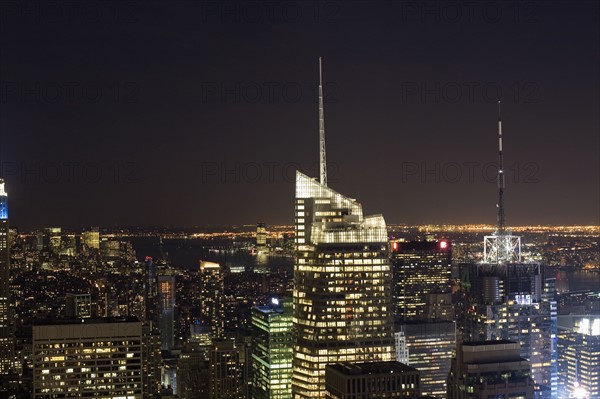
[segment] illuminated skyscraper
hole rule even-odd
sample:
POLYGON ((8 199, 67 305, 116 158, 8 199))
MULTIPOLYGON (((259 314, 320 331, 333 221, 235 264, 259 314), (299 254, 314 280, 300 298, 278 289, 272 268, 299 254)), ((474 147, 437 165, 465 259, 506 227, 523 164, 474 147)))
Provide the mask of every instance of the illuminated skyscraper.
POLYGON ((267 234, 266 227, 265 223, 258 223, 257 225, 256 238, 256 245, 258 250, 262 250, 262 251, 266 250, 267 244, 267 234))
POLYGON ((280 301, 274 298, 269 306, 257 306, 252 309, 252 374, 253 378, 252 399, 291 399, 292 351, 292 303, 288 301, 280 301))
POLYGON ((83 244, 88 248, 94 249, 98 250, 100 247, 100 236, 99 229, 98 227, 94 227, 89 230, 83 232, 83 244))
POLYGON ((558 338, 559 366, 558 364, 559 388, 558 395, 560 399, 578 398, 600 399, 600 318, 589 317, 581 319, 575 329, 561 331, 558 338))
POLYGON ((392 242, 392 256, 393 286, 392 290, 394 314, 401 321, 410 321, 426 319, 450 320, 454 319, 451 300, 451 243, 446 240, 434 241, 392 242))
POLYGON ((223 337, 225 324, 225 309, 224 286, 224 277, 222 273, 221 266, 217 263, 202 261, 199 269, 201 285, 201 293, 200 297, 201 307, 201 321, 203 325, 212 327, 214 339, 223 337))
POLYGON ((14 343, 12 327, 12 321, 10 299, 10 286, 9 282, 10 274, 9 235, 8 206, 8 200, 4 180, 0 178, 0 374, 5 374, 13 367, 14 353, 14 343))
POLYGON ((319 181, 296 171, 295 233, 296 259, 294 267, 293 314, 294 335, 292 389, 294 398, 325 398, 325 368, 327 364, 343 362, 354 363, 395 360, 391 299, 391 272, 386 224, 382 215, 363 216, 362 207, 356 200, 346 197, 327 187, 321 60, 319 59, 320 82, 319 87, 319 119, 320 177, 319 181))
POLYGON ((297 171, 296 180, 296 238, 297 256, 294 274, 294 325, 295 329, 293 371, 294 398, 319 398, 325 395, 325 365, 338 362, 348 362, 352 363, 395 360, 392 320, 391 297, 391 272, 385 221, 381 215, 364 217, 359 203, 342 195, 297 171))

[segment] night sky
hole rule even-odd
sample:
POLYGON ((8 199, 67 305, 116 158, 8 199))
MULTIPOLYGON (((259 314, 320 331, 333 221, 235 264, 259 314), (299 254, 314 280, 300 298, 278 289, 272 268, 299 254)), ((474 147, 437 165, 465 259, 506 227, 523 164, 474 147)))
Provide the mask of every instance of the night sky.
POLYGON ((496 214, 497 100, 502 99, 505 160, 507 167, 506 212, 508 225, 543 224, 600 224, 599 57, 599 3, 595 1, 448 1, 333 1, 246 2, 182 1, 2 2, 0 32, 0 121, 2 174, 7 181, 11 224, 18 227, 116 225, 191 226, 264 223, 293 224, 294 169, 318 176, 318 111, 316 93, 319 56, 323 56, 327 153, 330 187, 363 203, 365 214, 382 213, 388 223, 495 223, 496 214))

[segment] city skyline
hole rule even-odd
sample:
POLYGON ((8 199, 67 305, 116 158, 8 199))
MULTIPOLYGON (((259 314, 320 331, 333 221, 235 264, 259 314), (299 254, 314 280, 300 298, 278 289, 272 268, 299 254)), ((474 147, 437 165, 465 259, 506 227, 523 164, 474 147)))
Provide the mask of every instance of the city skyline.
POLYGON ((376 2, 367 7, 333 1, 312 3, 296 13, 276 7, 270 20, 260 2, 257 10, 234 1, 230 10, 205 6, 182 8, 156 1, 145 7, 135 5, 93 8, 99 15, 90 25, 83 6, 59 5, 57 14, 47 13, 43 6, 28 13, 18 8, 4 10, 1 60, 0 163, 12 202, 12 225, 20 227, 42 226, 153 225, 185 226, 265 222, 269 224, 290 224, 289 199, 293 189, 295 168, 311 176, 318 176, 318 160, 313 153, 318 132, 315 63, 320 55, 324 61, 324 93, 331 133, 329 184, 337 190, 363 200, 368 208, 385 213, 390 223, 493 223, 495 215, 495 102, 502 97, 506 148, 508 225, 545 224, 599 224, 598 112, 598 70, 596 2, 575 2, 573 9, 560 2, 500 4, 500 9, 475 8, 467 20, 468 3, 458 3, 461 18, 453 19, 444 2, 376 2), (356 145, 366 148, 360 160, 350 154, 356 145), (158 195, 142 195, 150 187, 162 186, 158 195), (219 46, 206 39, 219 36, 219 46), (351 51, 340 43, 355 43, 351 51), (55 35, 40 34, 51 27, 55 35), (44 208, 35 204, 43 196, 44 208))

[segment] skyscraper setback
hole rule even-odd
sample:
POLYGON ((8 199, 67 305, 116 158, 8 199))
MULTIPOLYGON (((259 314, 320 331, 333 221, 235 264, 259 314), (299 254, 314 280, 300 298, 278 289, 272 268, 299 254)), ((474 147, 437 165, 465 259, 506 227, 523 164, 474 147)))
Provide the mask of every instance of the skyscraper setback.
POLYGON ((352 363, 395 360, 391 308, 391 272, 386 225, 382 215, 363 216, 361 205, 355 200, 346 197, 327 187, 325 156, 322 87, 322 82, 319 86, 320 173, 320 182, 298 171, 296 175, 296 204, 295 208, 296 262, 294 268, 293 318, 294 335, 292 389, 294 398, 321 398, 325 396, 325 365, 342 362, 352 363))

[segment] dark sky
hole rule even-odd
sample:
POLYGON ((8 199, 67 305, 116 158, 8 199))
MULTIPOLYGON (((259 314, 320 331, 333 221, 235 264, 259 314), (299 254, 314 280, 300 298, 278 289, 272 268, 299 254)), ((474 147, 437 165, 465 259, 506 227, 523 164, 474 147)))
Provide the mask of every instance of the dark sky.
POLYGON ((11 223, 17 226, 161 225, 168 226, 220 225, 265 222, 269 224, 293 223, 294 168, 316 176, 318 155, 317 57, 324 58, 325 115, 330 187, 363 203, 366 213, 383 213, 389 223, 495 223, 496 100, 501 96, 507 170, 506 211, 508 224, 600 224, 599 59, 599 3, 595 1, 334 1, 206 1, 127 1, 55 2, 3 1, 0 28, 1 160, 9 194, 11 223))

